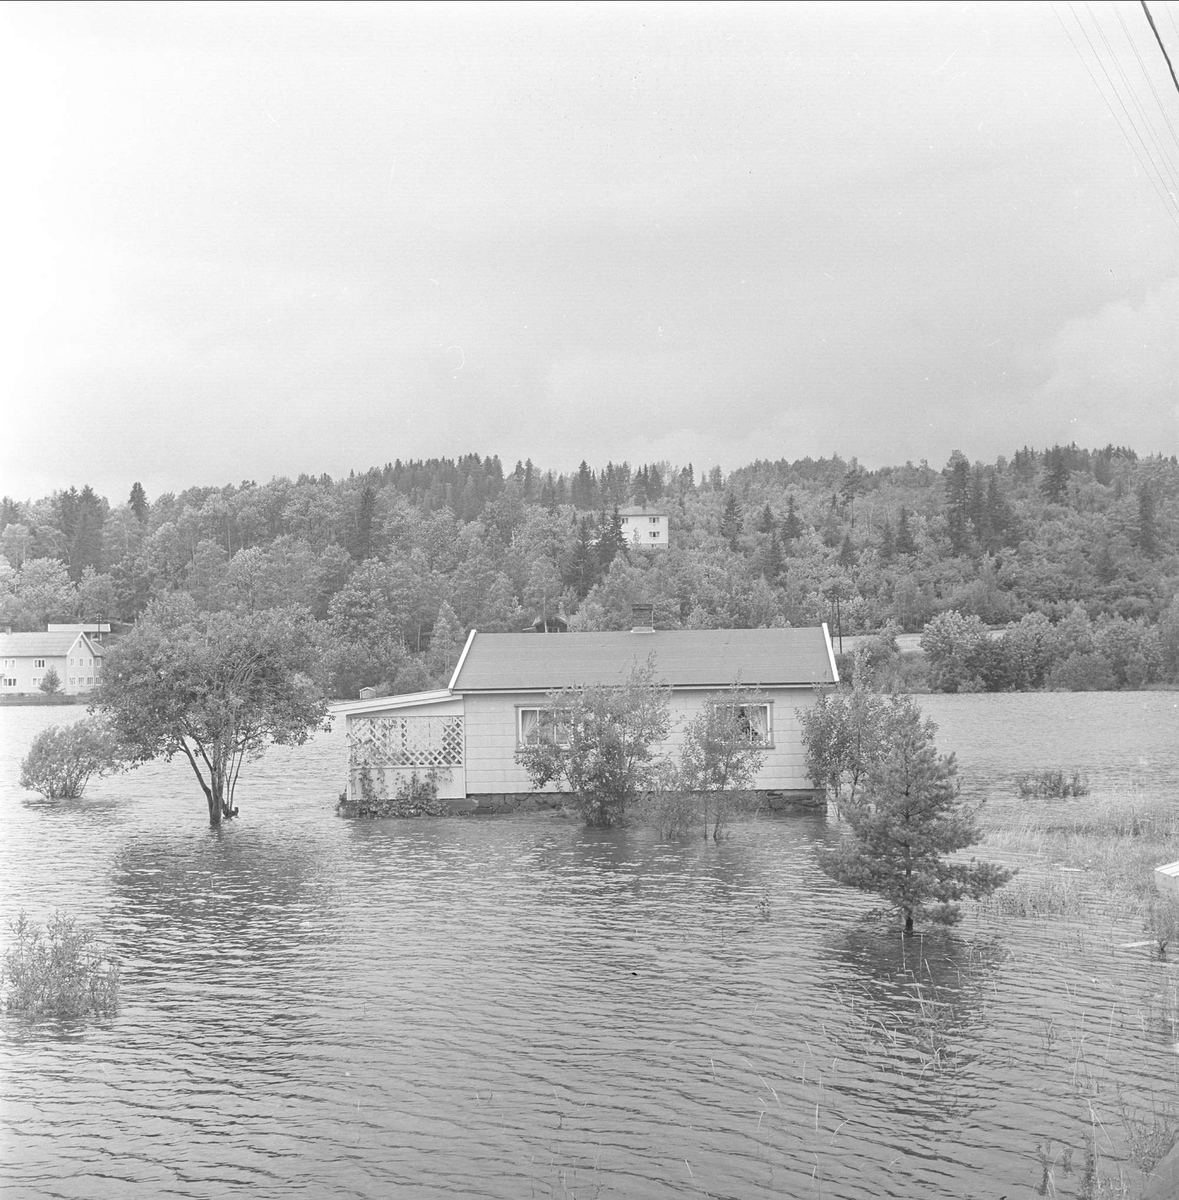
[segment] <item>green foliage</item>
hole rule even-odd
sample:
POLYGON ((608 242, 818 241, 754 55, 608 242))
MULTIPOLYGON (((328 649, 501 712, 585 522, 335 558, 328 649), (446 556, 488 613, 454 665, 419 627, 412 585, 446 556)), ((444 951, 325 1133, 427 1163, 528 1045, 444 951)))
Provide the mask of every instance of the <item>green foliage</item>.
POLYGON ((1152 896, 1146 905, 1145 920, 1146 928, 1155 942, 1159 958, 1166 960, 1169 948, 1179 942, 1179 897, 1172 893, 1152 896))
POLYGON ((807 773, 814 784, 823 789, 838 811, 859 803, 871 769, 881 761, 894 734, 899 709, 884 696, 870 689, 862 675, 853 675, 853 683, 819 696, 812 708, 799 710, 807 773))
POLYGON ((842 884, 879 895, 898 911, 908 934, 919 914, 939 923, 952 924, 960 918, 958 902, 966 897, 980 900, 1008 881, 1012 873, 991 863, 951 859, 947 857, 982 840, 974 814, 961 803, 953 756, 938 755, 934 740, 936 726, 923 718, 910 697, 893 697, 888 703, 888 739, 870 766, 864 788, 854 800, 845 801, 840 808, 849 829, 836 846, 820 850, 819 861, 825 872, 842 884))
POLYGON ((45 694, 50 695, 55 694, 61 690, 61 680, 55 667, 49 666, 42 677, 39 686, 39 690, 45 694))
POLYGON ((120 975, 118 966, 101 947, 94 932, 78 926, 76 920, 59 912, 55 913, 44 930, 32 923, 22 911, 15 922, 10 923, 12 942, 0 963, 0 991, 6 1011, 34 1018, 77 1019, 88 1015, 107 1016, 115 1014, 118 1008, 120 975))
POLYGON ((1023 772, 1016 775, 1013 782, 1016 794, 1022 798, 1059 799, 1084 796, 1091 793, 1088 778, 1082 773, 1074 769, 1069 776, 1063 771, 1058 769, 1035 772, 1023 772))
POLYGON ((636 664, 627 677, 615 685, 580 685, 550 693, 547 703, 563 718, 552 726, 561 732, 548 741, 519 748, 515 757, 538 789, 556 780, 571 796, 575 805, 589 826, 610 827, 623 822, 628 807, 659 785, 661 769, 655 750, 670 732, 669 690, 657 684, 654 655, 643 664, 636 664))
POLYGON ((981 658, 988 634, 983 622, 976 616, 965 616, 955 610, 941 613, 927 625, 920 643, 930 662, 930 681, 935 690, 951 692, 984 690, 980 674, 981 658))
POLYGON ((259 756, 268 743, 301 744, 316 730, 330 726, 325 699, 317 675, 320 660, 314 623, 306 609, 286 608, 247 614, 199 612, 189 597, 179 595, 153 603, 132 632, 109 650, 94 705, 111 720, 115 737, 130 760, 137 762, 182 754, 189 763, 206 798, 211 825, 236 814, 234 791, 243 762, 259 756))
POLYGON ((69 725, 47 727, 36 736, 21 764, 20 784, 22 788, 38 791, 48 799, 75 799, 81 796, 89 779, 126 769, 123 757, 109 724, 89 716, 69 725))
POLYGON ((705 835, 719 841, 723 826, 738 812, 750 805, 753 786, 763 763, 765 743, 750 720, 749 709, 764 703, 757 695, 735 686, 722 697, 709 697, 700 711, 691 718, 684 729, 675 781, 677 790, 697 800, 705 835))
POLYGON ((445 814, 446 804, 438 798, 438 771, 432 768, 420 775, 415 769, 407 776, 399 775, 393 794, 389 794, 383 771, 375 778, 373 769, 367 768, 358 772, 356 793, 350 802, 346 793, 341 795, 337 808, 339 815, 351 818, 388 818, 436 817, 445 814))
MULTIPOLYGON (((1054 446, 983 464, 957 452, 943 473, 925 464, 868 469, 840 458, 760 461, 697 482, 690 466, 583 463, 566 475, 523 462, 507 475, 495 455, 398 461, 334 480, 323 474, 196 488, 148 499, 141 486, 115 507, 81 484, 37 501, 0 505, 0 624, 30 631, 56 620, 134 620, 159 596, 183 591, 202 609, 253 612, 296 604, 309 608, 322 629, 332 694, 353 697, 362 685, 396 693, 430 685, 442 677, 449 621, 440 610, 445 599, 460 630, 523 630, 546 608, 562 612, 576 629, 622 628, 633 600, 651 603, 660 628, 748 627, 828 621, 845 635, 879 629, 891 619, 912 633, 951 609, 994 627, 1035 616, 1053 631, 1048 661, 1004 632, 943 672, 933 686, 1006 690, 1045 687, 1051 669, 1075 653, 1105 659, 1119 689, 1179 681, 1179 617, 1167 618, 1179 587, 1179 462, 1115 447, 1054 446), (671 549, 636 555, 624 546, 616 508, 643 496, 667 508, 671 518, 671 549), (1088 644, 1065 645, 1081 627, 1082 610, 1088 644), (833 578, 847 589, 837 594, 824 587, 833 578)), ((1083 664, 1057 682, 1105 683, 1083 664)), ((878 676, 887 686, 904 686, 911 676, 897 667, 878 676)))

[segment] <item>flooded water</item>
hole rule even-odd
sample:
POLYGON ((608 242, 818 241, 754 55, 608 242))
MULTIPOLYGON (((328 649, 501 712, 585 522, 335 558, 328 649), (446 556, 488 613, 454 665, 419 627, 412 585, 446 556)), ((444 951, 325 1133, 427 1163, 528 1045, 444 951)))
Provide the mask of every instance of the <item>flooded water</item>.
MULTIPOLYGON (((17 764, 34 732, 82 710, 0 708, 1 918, 23 909, 40 921, 57 906, 99 926, 123 963, 123 1008, 113 1020, 61 1026, 0 1019, 3 1066, 0 1189, 6 1197, 289 1197, 671 1197, 983 1198, 1084 1195, 1087 1147, 1102 1174, 1141 1186, 1130 1160, 1136 1137, 1168 1112, 1177 1119, 1176 976, 1135 942, 1141 930, 979 918, 902 944, 893 926, 871 917, 872 899, 837 888, 815 870, 812 848, 829 835, 822 816, 788 817, 739 826, 725 844, 662 845, 647 831, 592 832, 556 816, 353 824, 333 815, 345 764, 342 727, 301 750, 271 750, 239 787, 241 817, 219 833, 208 830, 205 804, 185 764, 155 765, 92 785, 84 801, 49 806, 16 787, 17 764)), ((1081 766, 1101 788, 1179 793, 1179 694, 922 697, 974 792, 1002 794, 1014 770, 1081 766)))

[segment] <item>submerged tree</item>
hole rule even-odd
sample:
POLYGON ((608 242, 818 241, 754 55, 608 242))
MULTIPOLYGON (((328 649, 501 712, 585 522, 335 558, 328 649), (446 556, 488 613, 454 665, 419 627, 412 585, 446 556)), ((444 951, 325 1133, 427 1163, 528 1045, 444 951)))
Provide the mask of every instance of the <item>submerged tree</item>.
POLYGON ((818 858, 824 871, 840 883, 880 895, 898 911, 909 934, 918 915, 949 925, 961 918, 957 902, 966 897, 979 899, 993 892, 1011 877, 1011 871, 988 862, 951 860, 947 857, 982 840, 974 814, 961 800, 953 755, 938 755, 934 740, 936 725, 923 717, 910 697, 893 697, 889 702, 887 749, 869 768, 866 785, 855 800, 844 803, 842 811, 850 830, 835 847, 821 850, 818 858))
POLYGON ((866 663, 856 660, 851 685, 820 696, 812 708, 799 711, 807 773, 816 786, 822 787, 838 813, 859 801, 872 767, 881 761, 886 751, 896 710, 884 696, 865 685, 866 663))
POLYGON ((755 696, 734 687, 727 696, 709 698, 685 728, 678 764, 678 788, 699 799, 705 835, 719 841, 723 825, 749 802, 756 777, 761 768, 769 735, 766 719, 769 707, 755 696))
POLYGON ((212 826, 238 813, 232 802, 243 761, 260 756, 267 744, 301 744, 316 730, 330 727, 326 703, 319 681, 314 623, 308 610, 292 607, 254 613, 200 612, 188 596, 172 596, 152 603, 133 631, 109 650, 94 704, 112 720, 115 735, 128 760, 136 762, 184 754, 205 796, 212 826))
POLYGON ((91 716, 69 725, 47 727, 35 737, 21 765, 20 787, 39 792, 48 799, 75 799, 80 797, 90 779, 122 770, 124 766, 121 754, 109 727, 91 716))
POLYGON ((549 694, 547 704, 525 732, 525 743, 515 754, 536 788, 557 780, 569 793, 588 825, 608 827, 623 821, 627 807, 654 786, 660 769, 655 749, 667 736, 670 729, 669 691, 656 682, 654 655, 643 664, 636 664, 621 683, 571 686, 549 694))

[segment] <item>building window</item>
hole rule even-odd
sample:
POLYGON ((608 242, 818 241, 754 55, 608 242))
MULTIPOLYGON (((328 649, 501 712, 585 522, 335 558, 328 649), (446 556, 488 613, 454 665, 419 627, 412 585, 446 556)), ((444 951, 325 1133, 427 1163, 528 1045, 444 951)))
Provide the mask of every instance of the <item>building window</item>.
POLYGON ((10 687, 15 688, 17 685, 17 680, 14 678, 5 677, 3 680, 4 687, 10 687))
POLYGON ((773 736, 770 704, 752 704, 751 705, 721 706, 723 710, 734 714, 740 731, 745 740, 757 745, 773 747, 773 736))
POLYGON ((653 539, 658 539, 660 535, 658 530, 653 530, 649 532, 649 537, 653 539))
POLYGON ((33 665, 35 669, 44 669, 46 664, 45 659, 35 659, 33 665))
POLYGON ((552 745, 569 746, 571 741, 570 720, 569 710, 537 707, 518 708, 518 746, 552 745))
POLYGON ((649 519, 649 524, 657 524, 659 521, 659 517, 655 516, 651 516, 649 519))

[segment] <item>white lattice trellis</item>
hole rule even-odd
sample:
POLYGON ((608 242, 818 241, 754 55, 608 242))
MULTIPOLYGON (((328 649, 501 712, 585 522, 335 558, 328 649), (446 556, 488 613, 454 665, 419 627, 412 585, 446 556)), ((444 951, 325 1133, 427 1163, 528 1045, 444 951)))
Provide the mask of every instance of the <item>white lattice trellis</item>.
POLYGON ((405 716, 401 717, 359 717, 352 721, 350 731, 351 762, 354 767, 410 767, 441 768, 463 765, 463 716, 405 716))

